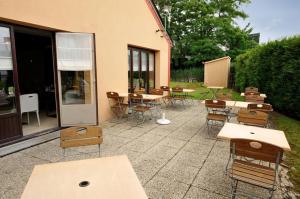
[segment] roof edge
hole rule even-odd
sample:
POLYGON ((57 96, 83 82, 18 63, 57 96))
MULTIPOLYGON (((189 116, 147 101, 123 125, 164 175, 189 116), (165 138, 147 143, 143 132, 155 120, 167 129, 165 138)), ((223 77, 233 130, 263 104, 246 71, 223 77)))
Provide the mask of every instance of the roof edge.
POLYGON ((155 5, 152 0, 145 0, 146 3, 151 11, 151 12, 157 23, 159 27, 159 28, 162 32, 163 36, 167 41, 170 46, 173 47, 173 42, 171 38, 165 28, 163 24, 162 19, 155 5))
POLYGON ((225 59, 230 59, 228 60, 232 59, 228 56, 224 56, 226 57, 223 57, 216 59, 204 62, 201 63, 205 64, 210 63, 218 61, 225 59))

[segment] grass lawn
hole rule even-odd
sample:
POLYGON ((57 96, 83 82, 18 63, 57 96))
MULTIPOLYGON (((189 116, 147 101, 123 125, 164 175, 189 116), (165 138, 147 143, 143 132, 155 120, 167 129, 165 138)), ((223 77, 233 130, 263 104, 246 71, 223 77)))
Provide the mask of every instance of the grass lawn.
MULTIPOLYGON (((300 193, 300 121, 293 119, 281 114, 275 112, 272 116, 273 123, 276 129, 284 131, 287 137, 289 143, 292 149, 292 152, 287 154, 287 162, 290 168, 290 172, 289 173, 292 181, 295 187, 294 188, 296 192, 300 193)), ((200 83, 175 82, 171 82, 169 87, 179 86, 185 88, 195 89, 196 91, 190 94, 195 99, 212 99, 212 94, 209 89, 205 87, 200 83), (207 96, 202 94, 206 92, 210 92, 207 96)), ((232 92, 232 100, 239 101, 244 101, 244 98, 239 95, 241 94, 230 89, 223 89, 221 92, 225 93, 232 92)))
POLYGON ((299 193, 300 193, 300 133, 300 121, 293 119, 281 114, 275 112, 272 118, 274 123, 276 127, 276 129, 284 131, 287 138, 292 149, 291 153, 287 154, 287 162, 290 168, 289 171, 292 183, 295 185, 294 190, 299 193))
MULTIPOLYGON (((189 83, 187 82, 170 82, 170 87, 180 86, 181 87, 189 89, 195 89, 196 91, 192 93, 190 93, 190 97, 191 96, 195 99, 201 99, 199 100, 208 99, 212 99, 213 96, 210 90, 203 86, 203 84, 198 82, 189 83), (206 94, 204 94, 208 92, 210 93, 206 94)), ((225 88, 218 92, 222 92, 225 94, 229 92, 232 92, 232 100, 239 101, 244 101, 244 98, 240 96, 240 93, 233 91, 230 89, 225 88)))

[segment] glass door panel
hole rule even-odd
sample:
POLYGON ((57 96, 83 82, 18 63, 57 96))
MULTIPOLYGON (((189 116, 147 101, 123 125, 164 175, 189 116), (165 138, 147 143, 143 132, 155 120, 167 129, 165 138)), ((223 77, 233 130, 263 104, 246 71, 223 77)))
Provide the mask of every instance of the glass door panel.
POLYGON ((139 78, 140 80, 139 70, 140 66, 139 68, 139 51, 133 50, 133 56, 132 54, 133 58, 133 86, 132 90, 135 91, 133 90, 138 90, 140 89, 140 85, 139 78))
POLYGON ((146 53, 142 51, 141 54, 141 67, 140 76, 141 74, 140 79, 140 85, 142 89, 143 87, 146 91, 148 88, 147 73, 148 63, 147 59, 147 55, 146 53))
POLYGON ((15 89, 15 85, 17 85, 17 77, 14 77, 16 66, 14 66, 13 57, 16 54, 13 54, 12 49, 14 46, 14 40, 11 39, 11 33, 9 27, 4 27, 0 26, 0 143, 14 139, 22 136, 21 122, 20 118, 20 114, 17 108, 20 105, 15 102, 19 99, 17 89, 15 89))
POLYGON ((154 53, 149 53, 149 89, 151 89, 155 88, 155 62, 154 53))
POLYGON ((130 93, 132 89, 131 85, 132 87, 131 81, 132 77, 131 79, 131 64, 132 66, 131 59, 131 51, 132 50, 128 49, 128 92, 130 93))
POLYGON ((59 87, 59 95, 61 119, 61 126, 70 126, 84 124, 93 125, 97 124, 96 96, 94 50, 94 39, 93 34, 81 33, 56 33, 57 62, 59 87))

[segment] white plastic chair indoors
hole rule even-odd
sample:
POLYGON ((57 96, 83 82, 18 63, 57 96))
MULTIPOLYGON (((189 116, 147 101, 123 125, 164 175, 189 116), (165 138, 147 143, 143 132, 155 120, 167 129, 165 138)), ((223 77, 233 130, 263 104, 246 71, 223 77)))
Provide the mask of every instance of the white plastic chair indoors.
POLYGON ((28 94, 20 95, 21 112, 21 116, 23 113, 27 113, 27 119, 29 125, 29 112, 36 112, 38 123, 39 127, 40 126, 39 109, 38 94, 34 93, 32 94, 28 94))

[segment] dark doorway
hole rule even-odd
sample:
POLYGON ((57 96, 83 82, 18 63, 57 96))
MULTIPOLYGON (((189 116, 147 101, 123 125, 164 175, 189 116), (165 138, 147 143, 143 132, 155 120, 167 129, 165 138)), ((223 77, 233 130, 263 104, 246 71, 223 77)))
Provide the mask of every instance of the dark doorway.
POLYGON ((49 36, 45 35, 40 35, 37 33, 15 30, 15 36, 16 54, 18 70, 18 75, 20 95, 20 99, 22 118, 23 136, 57 127, 58 125, 56 113, 55 87, 54 74, 51 33, 49 36), (21 107, 27 107, 28 103, 30 107, 32 102, 38 106, 39 113, 33 112, 27 113, 26 109, 21 107), (37 95, 38 102, 32 101, 37 95), (40 124, 39 126, 38 118, 40 118, 40 124), (27 120, 29 116, 30 120, 27 120))

